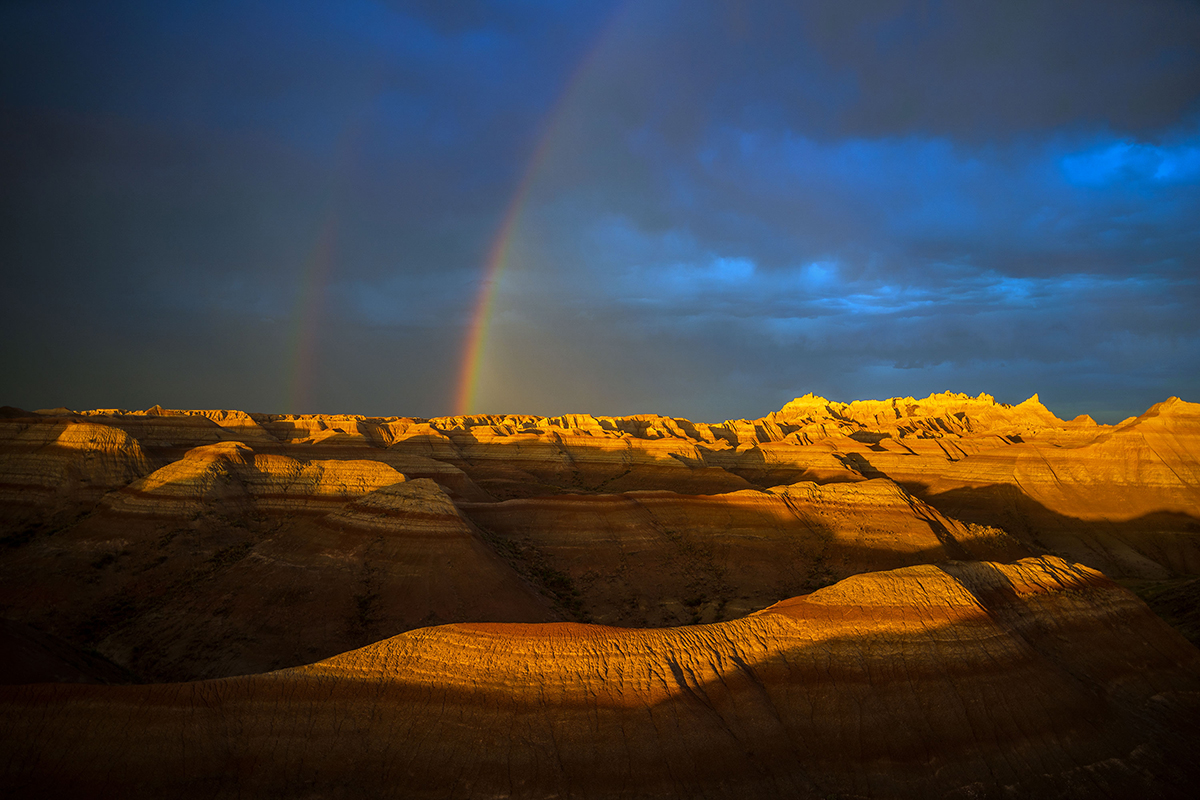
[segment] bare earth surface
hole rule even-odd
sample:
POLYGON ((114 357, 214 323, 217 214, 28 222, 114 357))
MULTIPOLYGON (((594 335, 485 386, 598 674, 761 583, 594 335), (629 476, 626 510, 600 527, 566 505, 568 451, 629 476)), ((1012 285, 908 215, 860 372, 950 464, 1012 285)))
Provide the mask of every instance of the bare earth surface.
POLYGON ((41 684, 0 689, 0 750, 6 754, 8 787, 22 796, 608 797, 613 796, 738 797, 1188 797, 1195 780, 1194 727, 1200 719, 1200 653, 1125 591, 1095 572, 1048 556, 1005 565, 957 562, 863 575, 735 621, 683 628, 639 630, 572 624, 458 624, 414 631, 304 668, 209 682, 127 687, 41 684))
POLYGON ((949 394, 844 404, 806 395, 763 419, 707 424, 656 416, 381 418, 247 414, 234 411, 0 411, 0 611, 5 657, 0 725, 5 779, 27 796, 583 796, 844 797, 1191 796, 1200 704, 1200 652, 1162 618, 1194 640, 1200 555, 1200 406, 1173 398, 1115 426, 1057 419, 1034 398, 1017 406, 949 394), (140 679, 160 685, 103 686, 140 679))

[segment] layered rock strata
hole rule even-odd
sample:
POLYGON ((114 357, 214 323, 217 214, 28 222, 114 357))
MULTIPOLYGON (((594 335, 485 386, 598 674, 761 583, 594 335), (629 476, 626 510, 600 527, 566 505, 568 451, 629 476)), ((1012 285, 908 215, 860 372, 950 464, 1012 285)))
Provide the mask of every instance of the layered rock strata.
POLYGON ((1189 797, 1199 774, 1192 747, 1200 710, 1200 653, 1152 615, 1136 598, 1088 568, 1043 556, 1009 565, 958 562, 861 575, 732 622, 662 630, 630 630, 579 625, 459 624, 415 631, 303 668, 203 683, 128 687, 41 685, 0 688, 0 750, 6 754, 5 786, 19 796, 162 797, 551 797, 678 796, 722 798, 911 797, 1189 797))
POLYGON ((717 622, 855 573, 958 558, 1005 559, 1054 552, 1124 579, 1162 582, 1200 574, 1200 406, 1173 398, 1117 426, 1059 420, 1034 397, 1016 406, 950 393, 844 404, 807 395, 760 419, 707 424, 663 416, 475 416, 435 418, 247 414, 239 411, 0 410, 0 613, 99 653, 151 679, 218 677, 309 662, 415 627, 453 621, 597 621, 628 626, 717 622), (302 631, 296 612, 323 620, 302 631))
POLYGON ((370 459, 304 461, 281 455, 261 455, 243 443, 220 442, 187 450, 182 458, 103 496, 95 508, 72 524, 7 546, 0 561, 0 607, 13 618, 102 653, 146 678, 175 680, 256 672, 310 661, 419 626, 462 619, 540 621, 558 618, 547 601, 486 543, 436 482, 423 478, 408 480, 385 463, 370 459))
POLYGON ((536 567, 552 570, 575 594, 580 618, 613 625, 654 626, 732 619, 786 597, 823 586, 853 574, 920 563, 940 563, 954 558, 1015 559, 1030 553, 1019 541, 998 530, 952 520, 884 478, 859 482, 821 485, 810 482, 697 497, 660 491, 638 491, 615 495, 568 495, 459 506, 473 521, 495 536, 502 547, 517 552, 536 567))

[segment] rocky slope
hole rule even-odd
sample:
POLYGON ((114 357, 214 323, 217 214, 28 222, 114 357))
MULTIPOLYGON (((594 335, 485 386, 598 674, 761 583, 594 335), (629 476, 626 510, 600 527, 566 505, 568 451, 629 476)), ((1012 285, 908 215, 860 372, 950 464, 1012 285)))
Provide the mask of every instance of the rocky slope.
POLYGON ((136 678, 127 671, 93 653, 85 652, 58 638, 13 621, 0 619, 0 651, 5 655, 0 661, 0 684, 12 685, 49 682, 58 683, 136 683, 136 678))
POLYGON ((1050 556, 1007 564, 952 562, 860 575, 734 621, 685 628, 637 630, 578 625, 462 624, 423 629, 302 668, 202 683, 123 687, 49 684, 0 688, 0 742, 7 788, 18 796, 161 797, 551 797, 676 796, 722 798, 913 797, 1189 797, 1200 774, 1194 758, 1194 732, 1200 720, 1200 654, 1130 594, 1094 571, 1050 556))
POLYGON ((481 416, 436 418, 248 414, 236 411, 0 411, 0 614, 91 649, 150 679, 171 680, 226 676, 305 663, 425 625, 457 621, 591 621, 640 627, 722 621, 860 572, 957 559, 1006 560, 1053 552, 1141 585, 1200 575, 1200 406, 1173 398, 1117 426, 1056 419, 1035 397, 1016 406, 949 393, 927 397, 839 403, 808 395, 763 418, 708 424, 661 416, 481 416))
POLYGON ((1029 553, 1018 541, 996 530, 951 520, 887 479, 820 485, 812 482, 699 496, 662 491, 633 491, 622 494, 570 494, 492 503, 461 504, 462 510, 504 546, 529 559, 549 565, 577 590, 579 618, 615 625, 653 626, 726 620, 857 573, 957 558, 1014 559, 1029 553))
MULTIPOLYGON (((549 603, 485 542, 437 483, 425 477, 410 480, 383 461, 368 459, 300 459, 278 454, 259 454, 242 442, 222 441, 185 450, 182 457, 105 494, 83 514, 64 523, 61 506, 47 511, 55 523, 12 534, 0 554, 0 607, 4 615, 100 652, 148 679, 174 680, 259 672, 342 652, 401 630, 457 619, 543 621, 557 618, 549 603)), ((11 504, 18 514, 39 513, 43 496, 34 494, 32 508, 11 504)))

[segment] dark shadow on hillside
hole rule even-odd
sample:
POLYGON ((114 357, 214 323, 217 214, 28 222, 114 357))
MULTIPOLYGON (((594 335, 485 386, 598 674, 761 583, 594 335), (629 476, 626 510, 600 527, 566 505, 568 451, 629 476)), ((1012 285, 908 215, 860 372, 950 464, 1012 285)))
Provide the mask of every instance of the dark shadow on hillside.
POLYGON ((935 517, 917 517, 931 532, 926 546, 900 549, 890 546, 886 533, 870 543, 848 536, 817 515, 779 503, 780 517, 756 506, 740 508, 718 497, 657 492, 604 495, 580 495, 518 500, 493 504, 460 504, 460 510, 486 532, 486 537, 503 556, 531 563, 515 565, 520 572, 545 591, 539 573, 549 568, 556 580, 546 593, 562 601, 561 588, 569 589, 575 618, 634 628, 703 623, 734 619, 783 600, 822 588, 854 574, 971 557, 1009 561, 1009 550, 985 549, 967 554, 935 517))
POLYGON ((953 562, 938 564, 938 569, 950 576, 972 594, 989 613, 994 613, 998 607, 1020 600, 1010 579, 992 563, 982 562, 953 562))
POLYGON ((892 438, 892 434, 887 432, 878 432, 862 430, 857 430, 848 435, 850 439, 858 442, 874 446, 879 444, 882 440, 892 438))
POLYGON ((696 443, 678 439, 681 452, 630 449, 621 439, 601 439, 607 446, 593 446, 573 440, 569 443, 530 429, 502 438, 481 437, 471 429, 456 429, 445 432, 463 458, 453 463, 498 501, 573 493, 579 494, 608 493, 647 489, 658 489, 695 494, 717 494, 752 488, 754 483, 738 475, 736 470, 695 457, 685 452, 696 443))
POLYGON ((0 619, 0 650, 6 654, 0 661, 0 684, 8 685, 38 683, 86 683, 127 684, 141 682, 133 673, 105 658, 98 653, 81 649, 62 639, 27 625, 8 619, 0 619))
POLYGON ((1195 646, 1200 647, 1200 578, 1189 577, 1156 581, 1134 580, 1123 580, 1119 582, 1132 591, 1161 618, 1175 629, 1195 646))
POLYGON ((933 494, 923 484, 906 482, 903 487, 947 516, 966 522, 1001 528, 1037 552, 1054 553, 1102 571, 1110 577, 1164 578, 1173 575, 1200 575, 1200 519, 1180 512, 1159 511, 1125 521, 1083 520, 1053 511, 1010 484, 960 488, 933 494))
MULTIPOLYGON (((630 796, 629 786, 662 796, 749 797, 867 796, 890 797, 953 797, 1002 778, 1014 797, 1186 797, 1200 771, 1192 754, 1194 705, 1174 705, 1135 679, 1132 690, 1109 693, 1110 675, 1134 676, 1133 662, 1150 664, 1154 684, 1169 683, 1185 699, 1196 691, 1195 656, 1153 631, 1129 635, 1139 616, 1125 616, 1127 624, 1096 632, 1089 624, 1094 607, 1069 602, 1055 651, 1020 653, 1025 628, 998 622, 981 638, 978 619, 965 616, 940 624, 914 609, 905 630, 867 624, 854 636, 841 630, 813 642, 787 638, 790 624, 766 617, 739 626, 769 634, 729 639, 739 623, 703 630, 648 632, 630 638, 655 637, 653 654, 626 658, 596 630, 595 663, 633 666, 627 691, 619 671, 607 681, 582 662, 549 662, 519 667, 549 673, 541 689, 494 683, 484 667, 477 678, 470 664, 431 683, 402 669, 373 681, 319 673, 251 676, 222 681, 127 688, 47 686, 0 690, 0 700, 19 725, 0 732, 9 760, 9 785, 42 796, 68 796, 89 785, 177 796, 309 796, 355 786, 364 795, 388 795, 400 780, 407 796, 441 797, 458 774, 474 776, 464 796, 630 796), (60 770, 47 752, 72 752, 71 770, 60 770), (641 690, 632 674, 656 676, 641 690)), ((991 586, 987 573, 966 579, 991 586)))
POLYGON ((760 488, 768 488, 803 482, 810 482, 822 485, 837 483, 857 482, 863 479, 863 475, 843 460, 844 470, 822 466, 807 466, 768 460, 763 450, 755 447, 732 456, 725 451, 711 451, 701 448, 707 463, 718 466, 760 488))

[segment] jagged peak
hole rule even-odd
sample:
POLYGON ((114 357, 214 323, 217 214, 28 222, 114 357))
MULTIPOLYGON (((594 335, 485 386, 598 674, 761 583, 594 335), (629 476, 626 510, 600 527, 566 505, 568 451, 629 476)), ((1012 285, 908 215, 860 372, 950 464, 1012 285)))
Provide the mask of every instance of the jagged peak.
POLYGON ((972 396, 968 394, 949 391, 931 393, 928 397, 918 400, 911 397, 898 399, 898 402, 913 404, 924 406, 945 407, 952 406, 956 407, 967 404, 1004 407, 1004 404, 997 403, 992 395, 985 393, 981 393, 977 396, 972 396))
POLYGON ((1185 401, 1176 396, 1172 396, 1167 399, 1153 405, 1145 412, 1139 416, 1121 423, 1123 425, 1129 422, 1140 422, 1155 418, 1164 418, 1168 419, 1175 418, 1200 416, 1200 404, 1185 401))
POLYGON ((1176 396, 1172 396, 1162 402, 1157 404, 1153 408, 1157 408, 1160 415, 1166 413, 1192 415, 1200 412, 1200 404, 1185 401, 1176 396))
POLYGON ((831 401, 824 397, 809 392, 800 397, 795 398, 784 406, 783 411, 792 408, 805 408, 813 406, 824 406, 829 405, 831 401))
POLYGON ((199 416, 203 416, 218 422, 228 420, 252 420, 251 414, 235 409, 212 409, 210 410, 198 410, 190 413, 199 416))
MULTIPOLYGON (((1012 408, 1005 404, 997 403, 992 395, 981 393, 977 396, 949 391, 932 393, 924 398, 918 399, 911 396, 890 398, 883 400, 856 400, 850 403, 831 401, 823 397, 808 393, 789 402, 777 413, 778 417, 823 411, 854 415, 858 411, 870 413, 891 409, 904 416, 916 415, 927 416, 950 410, 956 411, 974 407, 1001 408, 1012 408)), ((1036 394, 1025 403, 1040 405, 1036 394)))

